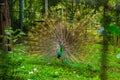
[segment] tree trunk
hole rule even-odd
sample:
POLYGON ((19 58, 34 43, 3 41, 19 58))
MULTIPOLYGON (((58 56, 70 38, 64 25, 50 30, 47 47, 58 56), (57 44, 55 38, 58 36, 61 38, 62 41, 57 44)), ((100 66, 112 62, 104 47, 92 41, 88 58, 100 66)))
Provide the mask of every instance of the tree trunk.
POLYGON ((48 10, 48 0, 45 0, 45 13, 47 16, 48 10))
POLYGON ((19 0, 19 12, 20 10, 19 15, 19 25, 22 31, 23 31, 23 24, 24 12, 24 0, 19 0))
POLYGON ((10 21, 9 10, 7 0, 2 0, 2 2, 0 4, 0 49, 3 49, 7 51, 11 49, 10 48, 9 46, 6 46, 6 44, 10 44, 11 41, 7 39, 3 38, 6 36, 5 31, 6 28, 7 30, 10 26, 10 21))
POLYGON ((109 15, 108 14, 108 1, 110 0, 106 0, 104 1, 103 12, 103 17, 102 21, 103 19, 102 25, 104 28, 104 32, 105 34, 103 36, 103 47, 101 57, 101 70, 100 79, 103 80, 107 80, 108 76, 107 75, 107 65, 108 59, 107 58, 108 48, 109 42, 108 44, 109 39, 109 35, 107 34, 109 23, 110 25, 111 21, 110 19, 111 19, 109 15))

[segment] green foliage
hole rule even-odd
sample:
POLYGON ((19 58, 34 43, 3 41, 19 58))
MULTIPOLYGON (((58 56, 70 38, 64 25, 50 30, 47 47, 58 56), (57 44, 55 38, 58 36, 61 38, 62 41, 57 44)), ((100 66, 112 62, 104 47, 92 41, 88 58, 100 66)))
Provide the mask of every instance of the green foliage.
MULTIPOLYGON (((7 54, 7 52, 1 50, 0 53, 1 58, 0 59, 3 58, 2 53, 4 54, 6 53, 7 55, 5 59, 4 64, 3 66, 3 61, 1 65, 2 65, 2 69, 4 69, 6 73, 6 78, 3 79, 16 80, 28 80, 26 79, 38 80, 42 79, 43 80, 62 80, 66 79, 73 80, 73 79, 78 80, 100 80, 99 76, 100 72, 100 66, 99 58, 100 60, 100 55, 99 50, 97 53, 95 50, 100 48, 102 46, 97 44, 93 46, 92 47, 90 46, 89 48, 93 48, 92 51, 96 52, 94 53, 92 52, 88 54, 82 58, 83 61, 75 66, 73 65, 69 65, 65 63, 58 59, 54 58, 50 60, 43 58, 39 55, 38 54, 32 55, 23 55, 23 54, 25 50, 23 46, 24 45, 16 45, 14 49, 14 52, 10 52, 7 54), (13 53, 15 54, 14 56, 12 55, 13 53), (89 55, 93 54, 92 55, 92 56, 89 55)), ((108 77, 113 79, 114 77, 114 80, 118 80, 119 78, 118 71, 119 73, 120 60, 115 56, 118 54, 108 54, 108 61, 109 59, 108 66, 108 77), (113 71, 110 70, 112 69, 113 71)), ((109 48, 109 50, 113 50, 114 49, 111 45, 109 48)), ((119 52, 120 50, 118 47, 117 51, 119 52)), ((0 76, 3 77, 5 77, 5 73, 4 76, 0 76)), ((4 73, 0 73, 1 75, 4 73)))
POLYGON ((11 65, 9 65, 10 61, 9 62, 8 52, 4 51, 5 50, 0 50, 0 80, 6 80, 12 78, 12 73, 11 69, 12 69, 11 65))
MULTIPOLYGON (((50 60, 48 60, 44 58, 40 57, 42 56, 37 54, 31 55, 25 55, 23 54, 25 50, 23 46, 24 45, 16 45, 13 52, 11 52, 7 55, 5 65, 7 68, 5 69, 9 69, 6 71, 8 71, 6 79, 11 80, 29 80, 27 79, 36 80, 41 80, 39 79, 46 80, 62 80, 66 79, 73 80, 100 80, 99 76, 100 74, 100 60, 101 55, 99 50, 95 50, 97 49, 101 49, 101 45, 97 44, 96 44, 92 46, 88 46, 89 49, 93 48, 91 53, 86 54, 82 59, 83 61, 75 66, 73 65, 69 65, 65 63, 58 59, 54 58, 50 60), (13 53, 15 54, 14 56, 12 55, 13 53), (8 66, 9 64, 9 68, 8 66)), ((116 54, 108 54, 108 59, 109 61, 107 65, 108 65, 108 74, 109 80, 111 80, 110 78, 115 79, 113 80, 118 80, 119 78, 119 69, 120 63, 119 65, 120 60, 116 58, 116 54)), ((113 50, 114 48, 111 46, 109 46, 109 50, 113 50)), ((120 50, 118 47, 117 51, 119 52, 120 50)), ((6 52, 2 51, 0 52, 4 53, 6 52)))
POLYGON ((20 44, 19 46, 16 46, 13 51, 7 52, 3 50, 0 50, 0 80, 15 80, 14 77, 14 69, 19 67, 20 65, 21 67, 21 63, 24 61, 23 57, 20 56, 25 52, 25 50, 23 46, 21 48, 20 44))
POLYGON ((14 41, 12 42, 15 43, 21 38, 21 37, 25 35, 25 33, 22 33, 24 32, 19 29, 17 29, 14 31, 10 28, 11 29, 6 29, 5 31, 6 35, 4 36, 6 40, 7 39, 14 41))
POLYGON ((120 30, 118 26, 114 24, 110 24, 108 30, 111 34, 114 34, 119 35, 120 34, 120 30))

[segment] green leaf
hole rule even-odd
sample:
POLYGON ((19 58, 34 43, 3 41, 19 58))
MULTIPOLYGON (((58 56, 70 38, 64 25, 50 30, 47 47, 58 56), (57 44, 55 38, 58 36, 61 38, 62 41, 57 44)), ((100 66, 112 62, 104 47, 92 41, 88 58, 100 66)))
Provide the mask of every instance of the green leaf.
POLYGON ((120 34, 120 30, 117 25, 113 24, 110 24, 108 28, 108 30, 111 34, 115 34, 119 35, 120 34))
POLYGON ((6 29, 5 31, 6 35, 12 35, 12 34, 14 31, 10 29, 6 29))

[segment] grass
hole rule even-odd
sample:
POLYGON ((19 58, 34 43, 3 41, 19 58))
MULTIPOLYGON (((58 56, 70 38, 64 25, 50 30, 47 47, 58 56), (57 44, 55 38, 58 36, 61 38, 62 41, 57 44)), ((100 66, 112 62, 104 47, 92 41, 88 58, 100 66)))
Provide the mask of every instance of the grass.
POLYGON ((95 75, 94 72, 98 73, 97 72, 94 68, 92 71, 92 66, 91 66, 88 64, 84 64, 82 63, 78 65, 80 66, 75 67, 77 66, 70 66, 64 63, 63 63, 59 60, 58 59, 56 60, 46 61, 48 60, 43 59, 40 57, 33 55, 31 56, 23 56, 24 61, 23 62, 19 67, 14 69, 14 71, 17 79, 18 76, 18 78, 21 77, 21 80, 25 80, 29 79, 34 80, 74 80, 72 79, 79 80, 81 78, 83 80, 89 80, 97 77, 96 73, 95 75))
MULTIPOLYGON (((85 54, 81 56, 82 61, 76 66, 72 66, 62 62, 62 61, 55 58, 49 60, 41 57, 41 56, 37 54, 29 55, 25 55, 24 51, 24 47, 20 45, 16 46, 14 52, 10 52, 12 53, 8 55, 9 61, 10 63, 7 65, 12 65, 12 67, 9 71, 8 74, 12 76, 7 80, 100 80, 99 76, 101 71, 100 68, 100 63, 101 65, 100 59, 101 61, 101 55, 100 51, 101 45, 97 44, 90 46, 86 46, 89 48, 88 53, 85 54), (14 53, 14 56, 12 55, 13 56, 10 55, 14 53)), ((114 49, 111 45, 109 48, 109 52, 107 57, 108 61, 107 66, 107 72, 108 80, 120 80, 120 75, 119 77, 120 69, 120 59, 116 58, 116 56, 119 52, 120 50, 118 47, 116 53, 114 53, 114 49)))

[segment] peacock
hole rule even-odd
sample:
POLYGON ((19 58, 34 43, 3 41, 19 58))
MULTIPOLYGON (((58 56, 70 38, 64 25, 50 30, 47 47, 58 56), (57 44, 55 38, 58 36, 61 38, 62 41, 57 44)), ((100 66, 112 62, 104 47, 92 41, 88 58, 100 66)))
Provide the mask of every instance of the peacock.
POLYGON ((30 45, 28 49, 30 51, 33 53, 37 53, 48 59, 55 58, 62 60, 63 62, 72 63, 79 63, 81 61, 80 56, 83 52, 85 47, 83 46, 85 46, 87 41, 85 41, 85 37, 84 37, 86 33, 85 34, 85 29, 86 29, 85 25, 87 22, 86 20, 86 23, 83 19, 83 23, 81 20, 80 24, 74 24, 77 22, 72 22, 72 23, 68 21, 63 20, 58 18, 54 19, 49 19, 47 18, 44 23, 43 23, 38 26, 32 28, 30 32, 28 32, 28 37, 27 41, 29 44, 30 45), (82 27, 83 26, 85 27, 82 27))

